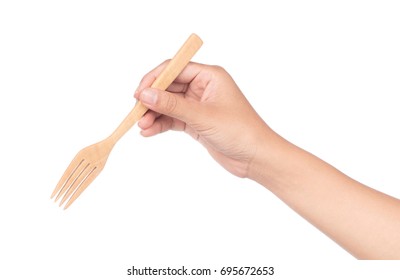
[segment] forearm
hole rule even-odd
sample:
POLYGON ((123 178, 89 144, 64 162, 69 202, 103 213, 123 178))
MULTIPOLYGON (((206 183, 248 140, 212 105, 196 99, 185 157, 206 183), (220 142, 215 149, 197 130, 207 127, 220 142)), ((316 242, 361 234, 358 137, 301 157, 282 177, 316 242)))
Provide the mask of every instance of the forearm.
POLYGON ((400 259, 400 201, 394 198, 365 186, 347 176, 320 159, 288 142, 270 130, 264 140, 269 145, 264 145, 258 151, 249 169, 249 177, 267 188, 294 210, 357 258, 368 259, 400 259))

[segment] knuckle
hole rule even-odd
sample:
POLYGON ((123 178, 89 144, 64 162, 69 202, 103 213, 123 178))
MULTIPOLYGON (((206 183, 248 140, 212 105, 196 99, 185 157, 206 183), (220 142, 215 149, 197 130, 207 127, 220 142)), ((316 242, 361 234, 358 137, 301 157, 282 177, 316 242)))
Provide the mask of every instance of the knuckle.
POLYGON ((165 60, 155 68, 158 70, 160 70, 165 68, 171 60, 172 59, 167 59, 165 60))
POLYGON ((169 63, 171 59, 167 59, 159 65, 157 67, 146 74, 144 75, 139 84, 145 87, 149 87, 154 82, 161 71, 161 70, 165 68, 168 63, 169 63))
POLYGON ((215 72, 216 73, 221 74, 225 74, 228 72, 221 66, 217 65, 213 65, 212 67, 215 72))
POLYGON ((167 113, 171 113, 175 112, 177 105, 177 101, 176 97, 171 94, 168 94, 166 100, 165 109, 167 113))
POLYGON ((164 66, 168 64, 171 60, 172 59, 168 59, 164 60, 164 62, 160 65, 164 65, 164 66))
POLYGON ((148 72, 150 73, 145 74, 142 78, 140 82, 140 85, 144 86, 148 87, 147 86, 151 85, 151 84, 156 77, 155 77, 153 72, 148 72))
POLYGON ((212 65, 210 69, 210 73, 212 73, 211 75, 215 78, 223 78, 230 75, 228 73, 222 66, 216 65, 212 65))

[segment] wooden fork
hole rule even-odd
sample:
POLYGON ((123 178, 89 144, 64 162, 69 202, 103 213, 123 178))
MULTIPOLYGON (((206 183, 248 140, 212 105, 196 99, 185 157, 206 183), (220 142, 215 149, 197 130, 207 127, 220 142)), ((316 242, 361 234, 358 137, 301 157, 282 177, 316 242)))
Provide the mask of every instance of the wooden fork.
MULTIPOLYGON (((110 153, 113 147, 118 141, 144 114, 148 110, 139 100, 132 110, 111 135, 102 141, 87 147, 79 151, 66 170, 52 193, 51 198, 56 196, 55 201, 62 197, 59 207, 66 202, 64 209, 68 208, 98 175, 104 167, 110 153)), ((189 62, 194 55, 202 45, 202 40, 196 34, 192 34, 183 45, 150 87, 165 90, 175 79, 189 62)))

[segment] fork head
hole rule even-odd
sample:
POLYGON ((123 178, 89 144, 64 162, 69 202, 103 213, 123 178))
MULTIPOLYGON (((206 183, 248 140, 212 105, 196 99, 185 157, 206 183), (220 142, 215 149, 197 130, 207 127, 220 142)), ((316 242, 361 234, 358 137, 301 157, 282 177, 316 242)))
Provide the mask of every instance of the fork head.
POLYGON ((64 209, 67 209, 80 195, 99 174, 104 167, 112 148, 106 140, 87 147, 79 151, 66 170, 58 183, 51 196, 51 199, 56 196, 55 202, 61 198, 59 206, 63 205, 66 202, 64 209))

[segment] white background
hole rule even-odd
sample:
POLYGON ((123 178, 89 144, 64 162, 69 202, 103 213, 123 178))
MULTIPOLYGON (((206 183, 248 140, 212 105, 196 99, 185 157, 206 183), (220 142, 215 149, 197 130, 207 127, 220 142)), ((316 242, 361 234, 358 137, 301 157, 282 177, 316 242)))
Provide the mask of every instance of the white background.
MULTIPOLYGON (((108 136, 134 105, 133 93, 142 76, 164 60, 171 57, 192 32, 197 33, 205 43, 193 61, 221 65, 229 71, 255 108, 271 127, 287 139, 327 161, 353 178, 393 196, 400 197, 399 179, 400 135, 399 125, 400 61, 400 8, 397 1, 52 1, 2 1, 0 5, 0 264, 0 279, 140 279, 125 274, 130 266, 209 268, 218 270, 224 266, 275 266, 276 274, 272 279, 302 279, 318 276, 328 279, 350 276, 373 280, 386 274, 385 279, 398 279, 398 262, 359 262, 295 213, 264 188, 251 181, 234 177, 218 166, 198 143, 182 133, 172 132, 144 140, 136 126, 116 145, 101 175, 67 211, 60 210, 48 197, 73 156, 82 148, 108 136)), ((226 279, 216 276, 203 279, 226 279)))

